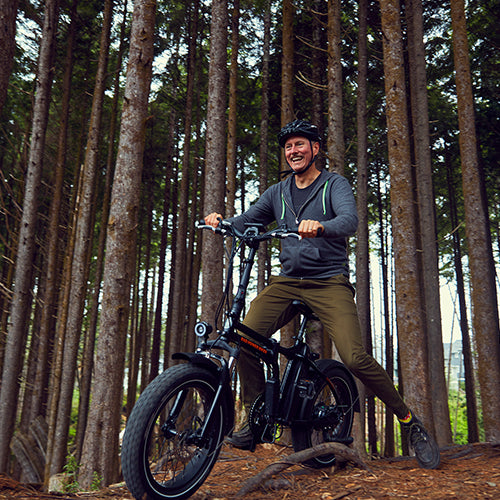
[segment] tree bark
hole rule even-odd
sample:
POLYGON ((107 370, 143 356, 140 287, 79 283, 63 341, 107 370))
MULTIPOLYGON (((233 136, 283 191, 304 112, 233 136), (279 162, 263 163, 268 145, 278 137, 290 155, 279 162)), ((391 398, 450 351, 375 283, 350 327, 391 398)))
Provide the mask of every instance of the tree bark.
POLYGON ((236 177, 237 117, 238 63, 239 41, 239 28, 240 4, 239 0, 234 0, 231 21, 231 54, 230 63, 229 86, 228 122, 227 145, 227 164, 226 174, 227 178, 226 187, 226 217, 231 217, 235 215, 236 177))
MULTIPOLYGON (((205 177, 204 209, 206 213, 217 212, 222 213, 224 209, 225 163, 226 159, 225 151, 226 121, 225 117, 227 96, 226 88, 227 84, 227 36, 228 14, 227 0, 213 0, 211 14, 209 79, 207 110, 207 126, 205 156, 206 160, 205 177)), ((202 268, 203 272, 202 315, 207 321, 212 322, 219 302, 222 289, 222 275, 223 260, 222 239, 216 235, 204 233, 202 241, 202 268)))
POLYGON ((382 26, 388 150, 391 182, 391 206, 393 246, 395 265, 395 278, 397 323, 399 339, 399 351, 407 403, 420 417, 430 432, 433 432, 433 419, 428 374, 428 358, 423 317, 423 309, 420 298, 417 262, 417 250, 416 237, 417 231, 409 143, 410 139, 408 126, 399 0, 380 0, 382 26))
MULTIPOLYGON (((262 80, 261 103, 260 137, 259 158, 259 195, 262 195, 268 186, 268 154, 269 120, 269 75, 270 53, 271 25, 271 9, 270 0, 266 0, 264 15, 264 35, 262 51, 262 80)), ((259 292, 263 290, 267 282, 266 273, 268 257, 268 247, 267 242, 263 242, 259 247, 258 252, 258 274, 257 291, 259 292)))
POLYGON ((175 253, 175 263, 173 293, 170 297, 172 308, 171 326, 169 331, 170 349, 171 354, 177 350, 176 345, 185 334, 185 322, 187 305, 185 301, 185 282, 183 278, 186 276, 188 219, 189 207, 189 180, 191 165, 191 145, 193 104, 194 100, 194 87, 196 75, 196 54, 199 8, 199 2, 195 2, 190 17, 190 26, 188 56, 188 65, 184 129, 184 138, 179 195, 179 208, 177 218, 175 253))
POLYGON ((282 58, 281 87, 281 127, 294 119, 294 98, 293 89, 294 69, 293 58, 294 54, 293 29, 294 6, 292 0, 283 0, 282 7, 282 22, 283 26, 282 33, 282 45, 283 49, 282 58))
MULTIPOLYGON (((369 250, 368 201, 368 145, 367 122, 367 83, 368 61, 367 34, 367 0, 360 0, 358 10, 359 27, 358 38, 358 63, 356 113, 357 119, 357 181, 356 185, 358 220, 356 255, 356 291, 358 312, 365 348, 371 353, 372 339, 370 301, 370 273, 369 250)), ((364 447, 365 411, 365 397, 373 399, 373 394, 366 394, 365 387, 358 383, 360 390, 360 399, 362 411, 359 415, 360 422, 361 440, 357 439, 356 449, 360 452, 364 447)), ((370 455, 376 455, 376 435, 372 432, 368 439, 370 446, 370 455)), ((372 410, 368 416, 369 422, 374 422, 375 415, 372 410)), ((369 431, 374 429, 374 425, 368 425, 369 431)), ((369 409, 374 409, 373 405, 369 405, 369 409)))
POLYGON ((474 101, 472 91, 464 0, 451 0, 451 9, 453 48, 456 75, 455 80, 457 92, 458 116, 460 134, 459 138, 465 211, 466 235, 468 244, 471 292, 473 313, 473 319, 478 358, 478 375, 483 405, 483 417, 486 441, 500 442, 500 422, 497 417, 500 413, 500 337, 498 306, 495 279, 495 272, 483 174, 478 160, 475 124, 474 101))
POLYGON ((64 242, 60 228, 60 222, 62 218, 61 209, 63 201, 63 186, 66 163, 68 135, 68 123, 70 112, 71 78, 73 71, 73 50, 76 32, 76 12, 77 0, 74 0, 72 7, 66 54, 66 65, 63 80, 63 96, 61 106, 57 154, 53 183, 54 187, 49 212, 49 222, 46 239, 47 254, 45 283, 42 300, 44 305, 38 334, 39 338, 36 359, 36 370, 32 389, 30 409, 26 422, 28 426, 38 415, 45 415, 44 406, 47 402, 47 389, 50 371, 52 352, 51 346, 53 342, 61 273, 59 269, 62 263, 62 256, 61 247, 64 242))
POLYGON ((38 193, 41 182, 43 161, 48 113, 54 68, 52 63, 55 45, 59 9, 57 0, 49 0, 45 3, 43 31, 41 42, 33 114, 32 132, 30 142, 28 166, 26 174, 22 216, 21 220, 14 279, 14 289, 10 319, 5 350, 5 357, 10 363, 3 363, 2 384, 0 392, 0 451, 0 472, 8 472, 10 452, 10 443, 14 429, 19 389, 19 377, 22 367, 23 353, 28 328, 29 310, 31 304, 32 272, 33 257, 35 252, 35 242, 38 204, 38 193))
POLYGON ((0 116, 7 96, 7 92, 15 51, 16 43, 15 39, 16 35, 16 22, 18 6, 18 0, 0 0, 0 66, 2 70, 0 73, 0 116))
POLYGON ((341 50, 341 24, 340 17, 341 13, 340 0, 328 0, 328 138, 327 142, 328 146, 328 157, 330 170, 337 172, 343 176, 344 170, 344 156, 345 152, 343 122, 342 77, 341 50))
POLYGON ((127 2, 125 1, 123 8, 123 17, 120 32, 120 42, 115 70, 114 93, 112 105, 108 138, 108 145, 105 180, 101 216, 102 223, 100 229, 97 248, 97 253, 95 266, 96 270, 90 310, 90 320, 83 348, 77 428, 75 439, 77 463, 80 461, 89 407, 92 374, 94 363, 94 353, 100 303, 99 299, 102 286, 102 280, 107 223, 109 215, 112 181, 113 183, 115 156, 115 146, 118 108, 120 92, 120 78, 125 47, 125 36, 127 12, 127 2))
POLYGON ((89 263, 92 246, 93 230, 93 223, 95 215, 95 193, 97 180, 102 112, 106 83, 112 16, 113 0, 106 0, 100 41, 99 58, 90 121, 90 125, 82 176, 82 195, 77 206, 78 213, 75 229, 75 244, 72 262, 68 315, 63 353, 62 376, 57 413, 48 423, 53 441, 47 460, 48 477, 62 471, 67 452, 67 441, 70 422, 77 357, 81 334, 83 315, 86 297, 89 272, 89 263))
MULTIPOLYGON (((150 382, 159 374, 160 362, 161 330, 163 319, 162 314, 166 267, 166 256, 168 241, 168 233, 169 229, 168 218, 171 206, 171 182, 173 166, 171 162, 175 132, 175 126, 177 114, 174 108, 170 113, 167 140, 167 157, 170 163, 166 166, 165 177, 165 185, 163 197, 162 222, 159 256, 158 271, 158 283, 154 317, 150 372, 149 376, 150 382)), ((166 337, 168 340, 168 332, 166 337)))
POLYGON ((457 214, 456 191, 452 171, 450 154, 446 151, 445 156, 445 161, 447 169, 447 183, 448 185, 450 218, 453 230, 453 245, 454 267, 456 278, 460 317, 460 327, 462 338, 462 349, 464 368, 466 403, 468 442, 473 443, 479 441, 478 416, 477 410, 476 387, 475 381, 476 377, 473 361, 467 309, 461 246, 462 240, 459 228, 459 219, 457 214))
POLYGON ((89 488, 95 471, 102 479, 103 484, 108 485, 118 479, 118 439, 122 401, 122 390, 125 352, 125 337, 128 321, 130 290, 132 282, 136 248, 135 244, 138 218, 138 212, 148 100, 152 75, 153 47, 156 5, 154 0, 136 0, 133 11, 131 40, 120 132, 120 138, 113 186, 106 244, 106 260, 104 269, 102 310, 100 324, 100 334, 97 345, 93 392, 79 475, 79 483, 84 488, 89 488))
POLYGON ((423 25, 422 0, 409 0, 406 12, 408 31, 409 67, 411 102, 411 115, 413 123, 414 144, 420 230, 422 249, 422 284, 425 307, 426 328, 428 337, 429 355, 428 366, 432 382, 431 386, 432 404, 435 426, 436 439, 439 446, 444 446, 452 442, 447 390, 444 371, 444 357, 441 324, 440 293, 437 238, 429 131, 429 124, 425 51, 423 39, 424 35, 423 25))

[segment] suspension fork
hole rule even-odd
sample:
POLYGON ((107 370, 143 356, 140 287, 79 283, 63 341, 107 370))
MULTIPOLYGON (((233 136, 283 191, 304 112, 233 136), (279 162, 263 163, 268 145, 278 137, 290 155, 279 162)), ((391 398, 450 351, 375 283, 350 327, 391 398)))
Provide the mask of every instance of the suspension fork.
POLYGON ((226 385, 230 381, 232 372, 234 371, 236 364, 235 359, 232 355, 227 362, 223 357, 213 354, 210 354, 220 361, 220 366, 218 370, 219 376, 219 383, 216 392, 200 433, 200 439, 208 439, 208 431, 210 428, 215 412, 215 408, 218 407, 226 385))
POLYGON ((185 402, 187 396, 188 390, 183 390, 177 394, 175 401, 169 413, 168 417, 162 426, 162 431, 169 434, 169 437, 173 437, 176 435, 175 426, 178 417, 185 402))

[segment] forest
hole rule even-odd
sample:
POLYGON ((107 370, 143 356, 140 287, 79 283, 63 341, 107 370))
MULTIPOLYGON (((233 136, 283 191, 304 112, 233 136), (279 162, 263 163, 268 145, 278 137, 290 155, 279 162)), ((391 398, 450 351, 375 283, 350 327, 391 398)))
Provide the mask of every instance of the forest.
MULTIPOLYGON (((500 247, 500 6, 496 0, 311 0, 189 0, 0 0, 0 422, 0 472, 25 481, 46 484, 51 476, 73 467, 83 488, 114 483, 120 479, 119 449, 121 432, 139 394, 161 372, 172 364, 172 353, 195 349, 194 325, 200 318, 212 323, 222 289, 224 258, 223 240, 201 232, 195 223, 213 210, 231 216, 246 210, 286 167, 276 138, 281 126, 298 117, 318 125, 324 139, 319 164, 348 178, 356 195, 359 220, 357 235, 349 240, 351 273, 365 345, 386 368, 411 408, 415 408, 440 445, 500 441, 500 332, 498 307, 500 247), (451 387, 445 342, 461 342, 459 386, 451 387)), ((393 415, 364 391, 355 447, 374 457, 408 453, 393 415)), ((278 270, 276 244, 261 251, 252 290, 259 291, 278 270)), ((322 357, 336 356, 331 343, 322 341, 321 324, 317 328, 322 357)), ((293 324, 281 329, 281 339, 293 337, 293 324)))

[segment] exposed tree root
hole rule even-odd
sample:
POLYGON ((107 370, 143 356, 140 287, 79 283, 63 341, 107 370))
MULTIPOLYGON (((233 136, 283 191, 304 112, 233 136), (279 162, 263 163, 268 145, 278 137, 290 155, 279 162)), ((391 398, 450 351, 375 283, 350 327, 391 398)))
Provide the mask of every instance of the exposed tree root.
POLYGON ((336 458, 345 461, 349 461, 354 463, 363 469, 370 471, 370 469, 355 450, 349 448, 343 444, 333 442, 329 443, 323 443, 314 447, 294 453, 283 458, 279 461, 271 464, 258 474, 245 481, 235 497, 241 497, 261 487, 269 478, 291 466, 303 463, 315 457, 331 453, 335 454, 336 458))

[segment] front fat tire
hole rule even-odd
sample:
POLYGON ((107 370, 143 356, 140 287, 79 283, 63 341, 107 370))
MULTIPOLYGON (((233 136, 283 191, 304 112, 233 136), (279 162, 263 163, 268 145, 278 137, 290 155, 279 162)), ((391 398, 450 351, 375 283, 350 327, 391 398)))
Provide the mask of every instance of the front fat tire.
MULTIPOLYGON (((300 418, 301 424, 292 425, 292 439, 294 448, 296 452, 327 442, 341 442, 349 438, 351 433, 354 414, 354 408, 356 396, 355 390, 343 370, 337 366, 326 363, 321 368, 323 372, 333 384, 335 391, 318 375, 313 378, 315 390, 313 397, 305 402, 300 418), (322 428, 314 428, 312 424, 306 425, 304 421, 311 422, 324 412, 334 410, 338 417, 322 428)), ((315 468, 322 468, 331 466, 335 464, 335 454, 327 454, 308 460, 305 464, 315 468)))
POLYGON ((196 439, 196 432, 202 428, 208 411, 213 401, 217 387, 216 377, 207 369, 191 364, 173 366, 161 374, 150 384, 139 398, 128 420, 123 440, 121 457, 122 471, 127 486, 135 499, 143 498, 146 493, 148 498, 153 500, 172 499, 182 499, 191 496, 203 483, 217 460, 223 438, 224 421, 227 416, 222 404, 215 408, 215 413, 208 440, 203 443, 196 439), (175 400, 184 400, 173 425, 163 426, 172 410, 175 400))

